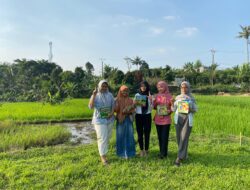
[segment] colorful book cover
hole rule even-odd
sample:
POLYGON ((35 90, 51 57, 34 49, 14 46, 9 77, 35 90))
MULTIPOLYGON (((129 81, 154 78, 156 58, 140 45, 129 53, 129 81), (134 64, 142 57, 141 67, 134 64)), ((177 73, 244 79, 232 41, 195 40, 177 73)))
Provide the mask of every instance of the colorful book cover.
POLYGON ((178 104, 178 111, 179 113, 183 113, 187 114, 189 111, 189 103, 186 101, 179 101, 178 104))
POLYGON ((165 105, 157 105, 157 114, 161 116, 168 115, 168 113, 167 106, 165 105))
POLYGON ((140 96, 136 96, 135 99, 137 103, 137 105, 146 106, 146 99, 147 99, 146 95, 138 95, 140 96))
POLYGON ((100 114, 101 118, 106 119, 104 118, 108 118, 108 114, 109 115, 111 111, 110 107, 101 107, 100 110, 100 114))

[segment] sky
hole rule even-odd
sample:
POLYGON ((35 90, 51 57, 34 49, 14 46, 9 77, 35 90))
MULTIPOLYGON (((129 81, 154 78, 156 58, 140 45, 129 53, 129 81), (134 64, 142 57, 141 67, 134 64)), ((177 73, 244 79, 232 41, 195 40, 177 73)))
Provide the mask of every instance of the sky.
MULTIPOLYGON (((0 62, 13 63, 13 60, 22 58, 38 60, 43 59, 48 59, 50 40, 52 43, 53 61, 65 70, 73 70, 79 66, 85 68, 85 63, 89 61, 94 66, 96 75, 101 74, 101 62, 126 72, 128 69, 124 57, 134 58, 138 56, 147 62, 150 68, 170 66, 174 68, 181 68, 186 62, 194 62, 199 59, 204 65, 209 66, 212 61, 211 49, 215 50, 215 61, 221 69, 232 67, 246 62, 246 41, 236 37, 241 30, 240 25, 245 26, 250 25, 250 0, 211 0, 207 1, 195 0, 73 0, 0 0, 0 62)), ((132 70, 137 68, 133 65, 132 70)))

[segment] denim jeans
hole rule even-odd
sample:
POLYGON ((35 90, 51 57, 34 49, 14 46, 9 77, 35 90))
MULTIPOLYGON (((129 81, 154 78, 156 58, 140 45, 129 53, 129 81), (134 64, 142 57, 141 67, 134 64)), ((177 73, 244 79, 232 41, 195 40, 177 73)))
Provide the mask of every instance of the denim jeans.
POLYGON ((128 115, 122 123, 119 123, 117 120, 116 131, 116 148, 117 154, 119 157, 123 157, 125 158, 135 156, 135 143, 133 131, 133 124, 128 115))

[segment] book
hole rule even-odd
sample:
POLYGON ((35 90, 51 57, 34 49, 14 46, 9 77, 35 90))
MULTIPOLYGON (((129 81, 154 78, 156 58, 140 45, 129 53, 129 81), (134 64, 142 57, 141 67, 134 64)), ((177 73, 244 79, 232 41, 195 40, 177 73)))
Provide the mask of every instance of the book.
POLYGON ((137 95, 139 96, 135 96, 135 100, 137 105, 142 106, 146 106, 146 104, 147 96, 145 95, 137 95))
POLYGON ((111 109, 110 107, 102 107, 98 110, 100 110, 100 115, 102 119, 104 119, 108 118, 109 113, 110 115, 111 109))
POLYGON ((168 110, 166 105, 157 105, 157 114, 161 116, 168 115, 168 110))
POLYGON ((188 101, 179 101, 177 107, 178 105, 177 109, 178 107, 178 112, 180 113, 184 113, 185 114, 189 113, 189 105, 188 101))

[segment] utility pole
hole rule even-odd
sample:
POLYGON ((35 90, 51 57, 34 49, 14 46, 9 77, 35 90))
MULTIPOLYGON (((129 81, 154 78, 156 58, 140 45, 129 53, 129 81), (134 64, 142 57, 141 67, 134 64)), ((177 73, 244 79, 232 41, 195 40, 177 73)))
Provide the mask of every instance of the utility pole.
POLYGON ((100 58, 102 65, 102 79, 104 76, 104 70, 103 72, 104 67, 103 63, 105 60, 105 58, 100 58))
POLYGON ((250 43, 249 39, 247 39, 247 62, 249 65, 249 47, 248 46, 250 43))
POLYGON ((215 71, 216 68, 215 63, 215 59, 214 61, 215 57, 214 59, 216 51, 217 50, 211 49, 210 52, 211 50, 212 58, 212 63, 210 68, 211 72, 211 82, 212 86, 213 86, 215 71))
POLYGON ((49 45, 49 49, 48 62, 51 63, 52 63, 53 56, 52 49, 52 43, 50 40, 49 45))
POLYGON ((212 64, 216 63, 214 61, 214 59, 215 55, 216 51, 217 50, 211 49, 210 51, 212 54, 212 64))

